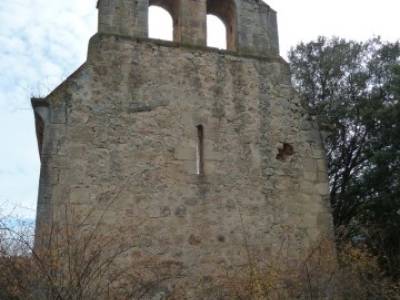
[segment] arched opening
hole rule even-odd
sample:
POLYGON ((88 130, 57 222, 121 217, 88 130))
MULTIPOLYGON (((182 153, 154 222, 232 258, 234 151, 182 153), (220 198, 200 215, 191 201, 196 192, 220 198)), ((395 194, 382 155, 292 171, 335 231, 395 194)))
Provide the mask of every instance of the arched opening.
POLYGON ((148 28, 148 37, 150 38, 170 41, 174 41, 174 32, 173 34, 174 28, 173 19, 170 13, 166 10, 158 6, 153 5, 149 7, 148 28))
MULTIPOLYGON (((237 33, 236 26, 237 23, 236 18, 236 8, 234 0, 227 0, 223 1, 219 0, 207 0, 207 15, 210 15, 218 17, 223 23, 226 29, 226 49, 231 50, 236 50, 236 42, 237 38, 236 37, 237 33)), ((213 28, 207 24, 207 38, 214 34, 213 32, 213 28)), ((208 23, 209 18, 208 16, 207 23, 208 23)), ((210 22, 212 20, 210 16, 210 22)))
POLYGON ((227 49, 227 31, 226 27, 224 23, 221 19, 214 15, 209 14, 208 16, 207 14, 207 46, 209 47, 213 47, 221 49, 227 49))

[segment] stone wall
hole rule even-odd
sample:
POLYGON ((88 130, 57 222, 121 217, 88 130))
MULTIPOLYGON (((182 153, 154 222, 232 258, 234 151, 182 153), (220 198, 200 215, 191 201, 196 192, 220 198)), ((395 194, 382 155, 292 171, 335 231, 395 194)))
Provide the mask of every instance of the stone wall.
POLYGON ((279 56, 279 47, 276 12, 260 0, 186 0, 182 1, 178 0, 99 0, 98 6, 99 10, 99 32, 121 35, 137 38, 147 38, 148 32, 148 5, 158 5, 169 11, 174 21, 174 41, 187 45, 206 46, 206 13, 217 15, 225 23, 228 33, 227 40, 229 49, 245 55, 251 54, 260 56, 269 55, 279 56))
POLYGON ((186 298, 200 299, 197 293, 200 283, 224 277, 227 272, 240 274, 249 264, 249 254, 260 267, 282 247, 282 242, 286 241, 288 259, 301 259, 315 242, 332 234, 326 163, 319 132, 302 107, 291 86, 288 66, 282 59, 241 55, 198 47, 186 47, 178 44, 104 34, 98 34, 92 38, 87 62, 45 100, 48 104, 42 150, 42 168, 38 210, 38 240, 40 236, 40 226, 55 219, 66 202, 83 215, 94 207, 100 211, 107 206, 102 227, 106 234, 120 226, 128 229, 127 239, 136 245, 125 261, 157 261, 157 268, 164 264, 175 268, 174 277, 156 287, 169 292, 175 286, 185 286, 186 298), (204 126, 204 176, 197 175, 196 158, 198 138, 197 125, 204 126))

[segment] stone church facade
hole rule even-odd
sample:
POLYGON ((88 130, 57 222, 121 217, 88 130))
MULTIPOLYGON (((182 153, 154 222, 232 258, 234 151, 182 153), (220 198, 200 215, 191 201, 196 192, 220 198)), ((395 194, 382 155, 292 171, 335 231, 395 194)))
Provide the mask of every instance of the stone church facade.
POLYGON ((276 12, 259 0, 99 0, 99 32, 91 38, 86 62, 45 99, 32 99, 42 164, 37 217, 37 241, 45 238, 45 227, 52 222, 57 222, 66 203, 78 216, 90 211, 102 216, 102 230, 106 234, 120 227, 126 228, 124 239, 133 241, 134 249, 120 262, 133 261, 138 263, 152 259, 158 266, 167 265, 176 274, 154 288, 169 293, 177 286, 183 287, 187 299, 206 299, 195 295, 200 283, 219 279, 228 274, 243 273, 249 264, 249 251, 258 265, 262 265, 282 248, 283 240, 287 245, 287 256, 299 259, 320 240, 332 236, 332 223, 329 205, 326 161, 319 131, 302 106, 291 85, 288 65, 279 55, 279 49, 276 12), (158 5, 170 12, 174 22, 174 42, 148 39, 148 5, 158 5), (206 47, 206 14, 213 14, 221 18, 227 27, 228 50, 224 51, 206 47))

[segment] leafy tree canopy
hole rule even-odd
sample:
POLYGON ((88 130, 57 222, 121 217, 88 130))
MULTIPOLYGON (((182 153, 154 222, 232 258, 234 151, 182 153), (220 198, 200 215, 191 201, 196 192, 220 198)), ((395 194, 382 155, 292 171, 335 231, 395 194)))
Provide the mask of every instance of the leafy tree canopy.
POLYGON ((348 41, 337 38, 329 39, 322 37, 315 41, 306 44, 302 43, 290 52, 289 56, 294 83, 310 112, 317 117, 322 130, 328 133, 325 143, 329 165, 330 189, 330 197, 337 234, 339 240, 363 241, 379 258, 386 271, 392 276, 400 276, 400 43, 384 43, 378 38, 363 42, 348 41))

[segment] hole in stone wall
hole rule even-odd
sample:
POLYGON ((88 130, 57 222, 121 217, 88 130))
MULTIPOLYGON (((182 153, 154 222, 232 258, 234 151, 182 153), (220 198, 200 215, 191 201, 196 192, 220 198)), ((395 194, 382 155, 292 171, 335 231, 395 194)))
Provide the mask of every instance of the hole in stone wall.
POLYGON ((170 13, 166 10, 158 6, 153 5, 149 7, 148 30, 149 34, 149 38, 165 40, 169 41, 173 41, 173 32, 174 30, 173 19, 170 13))
POLYGON ((209 14, 208 16, 207 14, 207 46, 209 47, 213 47, 226 50, 227 48, 227 31, 226 27, 224 23, 221 19, 214 15, 209 14))
POLYGON ((276 157, 276 159, 281 161, 285 161, 291 156, 294 154, 294 150, 293 146, 287 143, 283 143, 282 145, 283 146, 278 148, 278 153, 276 157))
POLYGON ((217 239, 218 239, 219 242, 224 243, 226 239, 225 238, 223 235, 218 235, 217 239))
POLYGON ((197 145, 197 157, 196 161, 197 165, 197 175, 204 175, 204 129, 202 125, 198 125, 197 128, 197 140, 198 138, 197 145))

